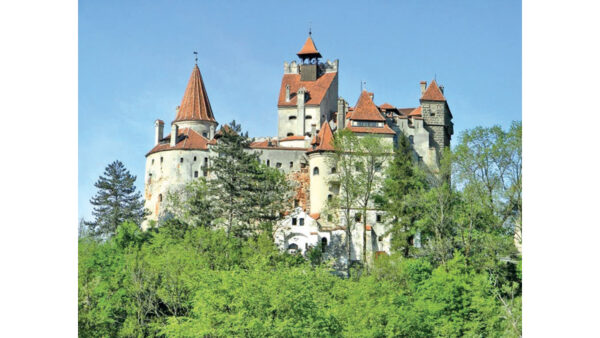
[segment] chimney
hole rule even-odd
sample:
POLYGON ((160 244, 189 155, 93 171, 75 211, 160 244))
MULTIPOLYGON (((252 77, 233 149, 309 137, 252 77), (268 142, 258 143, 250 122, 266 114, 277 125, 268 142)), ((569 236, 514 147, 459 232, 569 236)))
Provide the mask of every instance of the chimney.
POLYGON ((170 146, 173 147, 175 146, 177 142, 178 128, 177 124, 173 123, 171 129, 170 146))
POLYGON ((157 119, 155 122, 155 145, 157 145, 163 137, 164 123, 162 120, 157 119))
POLYGON ((344 128, 345 124, 345 102, 343 98, 339 96, 337 104, 337 130, 340 130, 344 128))
POLYGON ((215 134, 215 125, 213 124, 211 124, 209 128, 209 140, 212 140, 214 138, 215 134))
POLYGON ((312 123, 314 124, 311 124, 311 136, 314 137, 316 136, 316 124, 312 123))
POLYGON ((304 106, 305 102, 305 95, 306 89, 303 87, 302 87, 298 90, 297 95, 297 105, 300 106, 304 106))
POLYGON ((285 95, 285 101, 288 102, 290 101, 290 85, 288 84, 286 84, 285 95))
POLYGON ((423 95, 425 91, 427 86, 427 82, 425 81, 421 81, 420 84, 421 91, 421 95, 423 95))

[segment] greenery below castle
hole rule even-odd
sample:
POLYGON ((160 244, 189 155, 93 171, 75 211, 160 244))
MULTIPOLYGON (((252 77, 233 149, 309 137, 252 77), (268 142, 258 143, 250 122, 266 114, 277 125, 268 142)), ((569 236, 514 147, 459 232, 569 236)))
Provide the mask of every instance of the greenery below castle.
MULTIPOLYGON (((473 129, 463 133, 455 150, 444 155, 439 172, 432 175, 406 159, 407 140, 402 140, 387 171, 383 189, 375 198, 393 220, 394 254, 378 256, 371 265, 359 264, 351 268, 349 279, 333 275, 329 262, 323 261, 318 247, 308 251, 307 258, 282 252, 274 245, 269 223, 277 211, 277 194, 260 194, 274 189, 258 182, 275 182, 282 178, 273 172, 266 172, 249 158, 239 157, 247 166, 237 166, 238 162, 229 162, 230 173, 223 173, 223 181, 191 186, 190 199, 172 202, 172 216, 155 228, 144 232, 135 222, 117 220, 115 210, 103 209, 120 224, 112 224, 97 219, 110 233, 80 236, 79 245, 79 334, 84 337, 109 336, 227 337, 232 336, 275 336, 279 337, 346 336, 350 337, 521 336, 521 256, 515 244, 520 244, 521 212, 521 125, 518 121, 507 132, 498 127, 473 129), (246 196, 240 189, 248 188, 256 193, 247 195, 252 200, 234 199, 213 206, 198 190, 218 194, 218 185, 230 188, 231 196, 246 196), (241 228, 217 227, 205 218, 207 212, 212 213, 212 219, 238 219, 224 224, 241 228), (251 220, 239 212, 237 205, 252 206, 251 220), (244 231, 258 222, 262 231, 244 231), (418 233, 420 245, 413 245, 418 233)), ((225 156, 243 156, 239 150, 225 156)), ((245 140, 232 137, 239 145, 245 140)))

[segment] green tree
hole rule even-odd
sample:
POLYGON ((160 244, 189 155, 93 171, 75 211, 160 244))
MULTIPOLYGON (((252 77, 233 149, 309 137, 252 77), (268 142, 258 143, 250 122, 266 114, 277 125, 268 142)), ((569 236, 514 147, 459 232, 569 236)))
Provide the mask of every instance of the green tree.
POLYGON ((94 221, 85 223, 93 234, 102 238, 107 238, 114 235, 117 227, 123 222, 128 220, 140 224, 147 214, 144 209, 141 193, 137 191, 135 185, 136 176, 130 174, 121 161, 116 160, 106 167, 104 173, 94 185, 98 190, 97 194, 89 201, 94 207, 92 214, 95 218, 94 221))
POLYGON ((392 228, 390 232, 392 235, 392 249, 401 251, 405 257, 408 257, 413 249, 413 241, 416 234, 416 228, 415 223, 417 219, 419 203, 418 202, 418 197, 425 192, 426 184, 423 170, 414 163, 412 151, 408 138, 403 135, 399 137, 397 149, 396 147, 392 160, 386 171, 386 177, 383 186, 383 192, 381 196, 378 196, 378 204, 386 211, 387 215, 392 221, 392 228))
POLYGON ((203 177, 193 180, 182 187, 174 191, 170 191, 167 195, 165 206, 167 217, 173 217, 178 221, 184 223, 189 227, 195 227, 199 226, 206 227, 210 227, 213 223, 215 198, 211 197, 209 187, 206 178, 203 177))

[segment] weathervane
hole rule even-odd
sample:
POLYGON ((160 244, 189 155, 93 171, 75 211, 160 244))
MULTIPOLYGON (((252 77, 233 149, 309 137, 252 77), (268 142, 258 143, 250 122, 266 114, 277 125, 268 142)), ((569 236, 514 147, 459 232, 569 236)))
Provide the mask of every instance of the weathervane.
POLYGON ((364 86, 366 91, 366 83, 368 82, 364 81, 361 80, 360 83, 361 81, 361 93, 363 90, 363 84, 364 86))
POLYGON ((309 21, 309 36, 313 35, 312 34, 312 30, 311 28, 312 24, 312 21, 309 21))
POLYGON ((195 62, 197 66, 198 56, 197 58, 198 53, 199 52, 195 51, 192 53, 195 54, 195 62))

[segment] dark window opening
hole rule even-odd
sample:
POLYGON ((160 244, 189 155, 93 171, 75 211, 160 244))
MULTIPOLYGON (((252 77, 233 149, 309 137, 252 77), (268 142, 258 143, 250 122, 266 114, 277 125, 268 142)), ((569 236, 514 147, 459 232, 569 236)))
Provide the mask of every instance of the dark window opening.
POLYGON ((294 208, 298 207, 299 205, 299 200, 298 199, 294 199, 294 208))
POLYGON ((180 163, 183 163, 184 160, 182 156, 180 159, 180 163))
POLYGON ((270 166, 270 160, 267 159, 266 161, 266 165, 269 166, 270 166))
POLYGON ((293 243, 289 245, 288 248, 290 250, 298 250, 298 245, 294 243, 293 243))
POLYGON ((195 156, 194 155, 193 161, 197 161, 197 157, 195 156))
POLYGON ((279 162, 276 163, 276 168, 281 168, 282 164, 279 162))
POLYGON ((321 244, 322 252, 325 252, 327 245, 327 238, 322 238, 321 240, 321 244))
POLYGON ((312 119, 312 116, 311 115, 307 115, 306 114, 305 119, 312 119))
POLYGON ((295 120, 297 117, 293 115, 291 116, 289 116, 289 120, 295 120))
POLYGON ((294 136, 294 133, 290 133, 292 132, 288 133, 287 132, 287 137, 294 136))
POLYGON ((297 225, 297 218, 292 218, 292 225, 297 225))
POLYGON ((194 177, 197 178, 198 176, 198 171, 194 171, 194 177))
POLYGON ((378 223, 382 221, 382 216, 381 214, 377 214, 376 217, 376 222, 378 222, 378 223))
POLYGON ((332 167, 331 169, 331 173, 334 174, 338 171, 337 170, 336 167, 332 167))
POLYGON ((291 161, 289 165, 290 168, 293 168, 293 161, 291 161))
POLYGON ((356 213, 355 216, 355 220, 356 222, 360 222, 361 220, 361 213, 356 213))
POLYGON ((327 197, 327 200, 330 201, 331 201, 333 196, 331 195, 333 194, 329 194, 327 197))
POLYGON ((206 157, 205 156, 204 161, 205 166, 208 166, 208 158, 206 157))
POLYGON ((154 164, 154 159, 152 159, 151 162, 151 164, 154 164))
POLYGON ((299 221, 299 225, 302 226, 304 225, 304 218, 300 218, 299 221))
POLYGON ((162 200, 162 194, 159 194, 159 202, 163 201, 162 200))
POLYGON ((376 172, 380 172, 382 167, 382 164, 380 163, 376 163, 374 167, 374 169, 376 172))
POLYGON ((318 167, 314 167, 313 170, 313 175, 319 175, 319 169, 318 167))
POLYGON ((355 121, 354 124, 355 126, 362 127, 366 127, 379 128, 383 127, 383 123, 382 122, 372 121, 355 121))
POLYGON ((161 157, 160 160, 161 163, 163 163, 163 157, 161 157))

